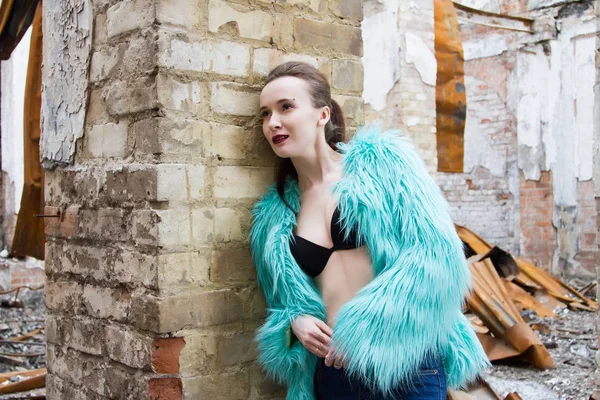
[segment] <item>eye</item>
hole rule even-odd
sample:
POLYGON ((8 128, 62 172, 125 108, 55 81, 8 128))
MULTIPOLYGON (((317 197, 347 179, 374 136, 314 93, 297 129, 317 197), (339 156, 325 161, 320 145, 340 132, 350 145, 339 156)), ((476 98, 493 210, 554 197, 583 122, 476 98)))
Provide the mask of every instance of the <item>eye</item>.
POLYGON ((261 117, 264 118, 268 117, 270 113, 268 112, 270 111, 264 110, 261 113, 261 117))
POLYGON ((291 104, 285 103, 282 106, 282 110, 285 111, 290 109, 293 108, 291 104))

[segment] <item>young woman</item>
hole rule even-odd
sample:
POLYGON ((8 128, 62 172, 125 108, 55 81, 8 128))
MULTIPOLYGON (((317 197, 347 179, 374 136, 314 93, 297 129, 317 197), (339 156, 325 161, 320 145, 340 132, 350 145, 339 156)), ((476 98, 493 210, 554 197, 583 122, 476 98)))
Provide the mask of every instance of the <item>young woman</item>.
POLYGON ((412 400, 445 399, 447 387, 456 388, 475 378, 489 363, 468 321, 462 313, 463 302, 470 284, 470 277, 462 246, 449 215, 447 204, 422 162, 408 143, 394 132, 381 132, 378 128, 360 129, 349 143, 345 143, 345 126, 341 108, 332 98, 327 81, 319 71, 306 63, 288 62, 272 70, 260 95, 260 110, 265 138, 281 161, 275 183, 254 207, 250 239, 259 282, 267 302, 267 319, 257 334, 259 361, 270 375, 288 386, 288 399, 383 399, 412 400))

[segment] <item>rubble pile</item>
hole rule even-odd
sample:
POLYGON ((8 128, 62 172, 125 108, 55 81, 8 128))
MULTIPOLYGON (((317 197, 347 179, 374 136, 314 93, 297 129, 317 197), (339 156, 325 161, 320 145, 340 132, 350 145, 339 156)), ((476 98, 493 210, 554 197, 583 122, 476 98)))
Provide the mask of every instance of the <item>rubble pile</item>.
POLYGON ((23 289, 0 295, 0 399, 4 400, 13 399, 45 399, 46 349, 44 330, 45 308, 43 300, 43 290, 34 290, 23 289))
POLYGON ((472 395, 478 399, 490 399, 543 398, 549 400, 587 400, 593 391, 593 373, 595 369, 593 354, 597 349, 597 338, 593 322, 598 309, 598 303, 592 296, 595 291, 596 282, 588 283, 577 289, 553 276, 546 271, 521 258, 514 258, 503 250, 489 244, 465 227, 457 226, 459 235, 464 243, 473 280, 473 291, 467 300, 468 308, 466 312, 489 359, 494 362, 495 367, 484 381, 470 388, 464 396, 472 395), (543 382, 537 390, 532 387, 543 382), (530 386, 525 383, 526 379, 530 380, 530 386), (540 391, 550 390, 542 395, 540 391), (510 379, 511 373, 515 379, 510 379))

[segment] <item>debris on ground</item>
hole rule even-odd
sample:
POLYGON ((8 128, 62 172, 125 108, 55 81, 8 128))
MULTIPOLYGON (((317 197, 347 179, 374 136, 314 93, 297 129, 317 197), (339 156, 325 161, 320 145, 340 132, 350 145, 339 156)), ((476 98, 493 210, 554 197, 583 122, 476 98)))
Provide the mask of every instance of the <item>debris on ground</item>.
POLYGON ((31 290, 23 288, 0 295, 0 400, 17 399, 45 399, 46 353, 46 345, 44 332, 45 308, 43 297, 43 290, 31 290))
POLYGON ((595 369, 594 354, 597 350, 597 336, 594 329, 594 319, 599 305, 593 297, 596 282, 584 283, 578 291, 576 285, 566 283, 524 259, 514 258, 503 250, 489 244, 465 227, 457 226, 458 233, 464 243, 473 280, 473 291, 467 300, 468 308, 467 316, 473 325, 490 361, 494 361, 494 367, 483 379, 490 387, 480 394, 482 388, 470 388, 469 393, 477 392, 477 399, 527 399, 588 400, 594 389, 593 377, 595 369))

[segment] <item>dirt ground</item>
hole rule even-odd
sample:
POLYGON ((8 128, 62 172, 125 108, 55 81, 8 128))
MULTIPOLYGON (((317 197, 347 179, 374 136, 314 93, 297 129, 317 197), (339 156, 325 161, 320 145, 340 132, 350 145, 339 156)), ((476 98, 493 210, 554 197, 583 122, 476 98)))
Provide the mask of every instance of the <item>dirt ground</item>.
POLYGON ((512 391, 517 391, 524 400, 588 400, 594 389, 595 358, 598 347, 598 341, 595 327, 596 313, 583 311, 573 311, 566 308, 559 312, 558 318, 534 318, 529 324, 541 322, 549 329, 547 333, 538 333, 542 341, 548 349, 557 368, 543 371, 532 366, 522 359, 510 362, 496 363, 486 378, 490 384, 502 397, 512 391))

